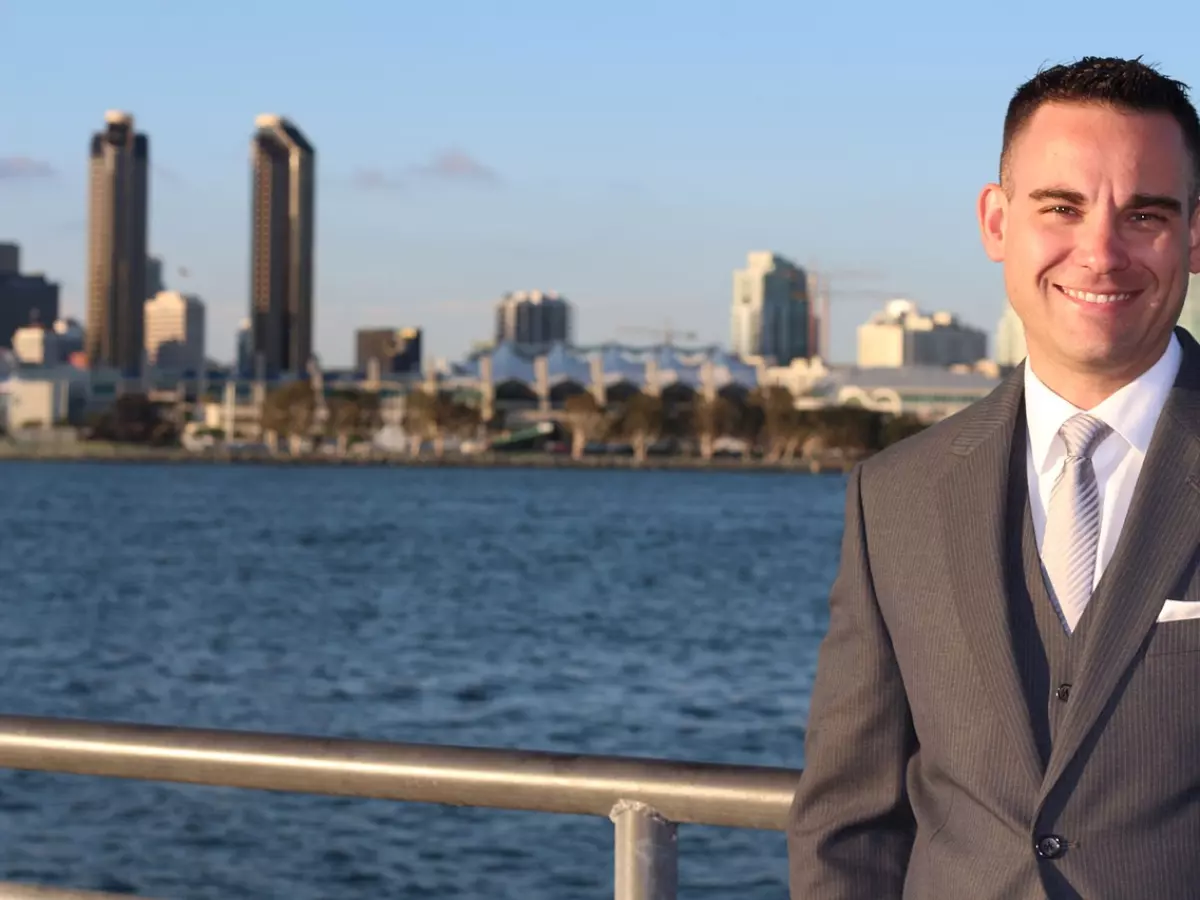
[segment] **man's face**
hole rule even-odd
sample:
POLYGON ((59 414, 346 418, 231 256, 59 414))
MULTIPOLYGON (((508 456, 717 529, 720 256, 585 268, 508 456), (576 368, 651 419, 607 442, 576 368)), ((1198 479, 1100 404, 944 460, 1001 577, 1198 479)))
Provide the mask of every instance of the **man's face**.
POLYGON ((1010 147, 1004 187, 989 185, 980 196, 979 215, 985 248, 992 260, 1003 263, 1008 298, 1024 324, 1030 360, 1036 371, 1132 380, 1152 365, 1164 351, 1183 304, 1189 271, 1200 272, 1200 217, 1196 209, 1191 164, 1179 126, 1170 115, 1123 112, 1107 106, 1053 103, 1041 106, 1010 147))

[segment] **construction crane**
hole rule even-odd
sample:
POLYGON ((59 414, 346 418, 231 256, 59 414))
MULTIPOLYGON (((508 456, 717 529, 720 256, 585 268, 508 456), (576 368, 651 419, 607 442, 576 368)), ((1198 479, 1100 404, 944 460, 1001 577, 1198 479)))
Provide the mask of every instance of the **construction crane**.
POLYGON ((698 340, 698 335, 695 331, 679 330, 674 328, 668 319, 663 328, 654 328, 634 326, 622 326, 617 329, 618 333, 647 335, 657 338, 659 343, 667 347, 672 347, 676 338, 681 338, 685 340, 698 340))
MULTIPOLYGON (((813 329, 812 318, 816 318, 820 333, 816 335, 819 354, 828 359, 831 347, 830 320, 831 282, 836 281, 874 280, 883 277, 883 273, 875 270, 850 268, 846 269, 824 270, 811 263, 805 267, 808 274, 808 291, 810 299, 810 335, 813 329)), ((860 300, 875 302, 892 299, 902 295, 893 290, 865 288, 853 288, 837 291, 838 303, 860 300)))

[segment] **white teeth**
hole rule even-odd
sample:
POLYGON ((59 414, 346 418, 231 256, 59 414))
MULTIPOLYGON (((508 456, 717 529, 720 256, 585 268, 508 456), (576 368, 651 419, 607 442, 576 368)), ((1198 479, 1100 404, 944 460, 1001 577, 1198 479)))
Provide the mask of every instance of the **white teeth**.
POLYGON ((1089 303, 1100 304, 1104 304, 1127 300, 1133 298, 1133 293, 1129 292, 1106 294, 1100 294, 1091 292, 1081 291, 1065 287, 1060 287, 1063 293, 1072 298, 1089 303))

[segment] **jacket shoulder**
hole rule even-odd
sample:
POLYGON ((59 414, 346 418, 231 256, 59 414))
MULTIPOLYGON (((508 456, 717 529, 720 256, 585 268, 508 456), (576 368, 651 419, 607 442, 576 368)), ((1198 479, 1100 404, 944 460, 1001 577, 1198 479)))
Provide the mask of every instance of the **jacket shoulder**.
POLYGON ((969 424, 973 407, 969 407, 933 424, 918 433, 905 438, 864 460, 861 464, 864 478, 873 478, 881 475, 891 478, 900 477, 917 472, 926 472, 952 454, 954 445, 965 424, 969 424))
POLYGON ((1005 378, 990 394, 956 413, 866 459, 861 463, 863 480, 876 483, 881 479, 891 482, 909 479, 926 479, 941 472, 946 463, 961 452, 965 452, 981 441, 994 437, 997 432, 1006 428, 1011 434, 1023 399, 1023 372, 1019 369, 1005 378))

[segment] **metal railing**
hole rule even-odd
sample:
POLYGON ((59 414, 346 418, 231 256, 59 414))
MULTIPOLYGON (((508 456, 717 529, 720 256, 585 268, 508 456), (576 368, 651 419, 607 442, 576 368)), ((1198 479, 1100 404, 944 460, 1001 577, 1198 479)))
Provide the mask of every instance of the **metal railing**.
MULTIPOLYGON (((676 825, 684 823, 783 831, 800 770, 634 758, 339 739, 26 717, 0 716, 0 768, 317 794, 607 817, 614 822, 615 900, 675 900, 677 881, 676 825)), ((0 900, 95 900, 112 895, 0 884, 0 900)))

